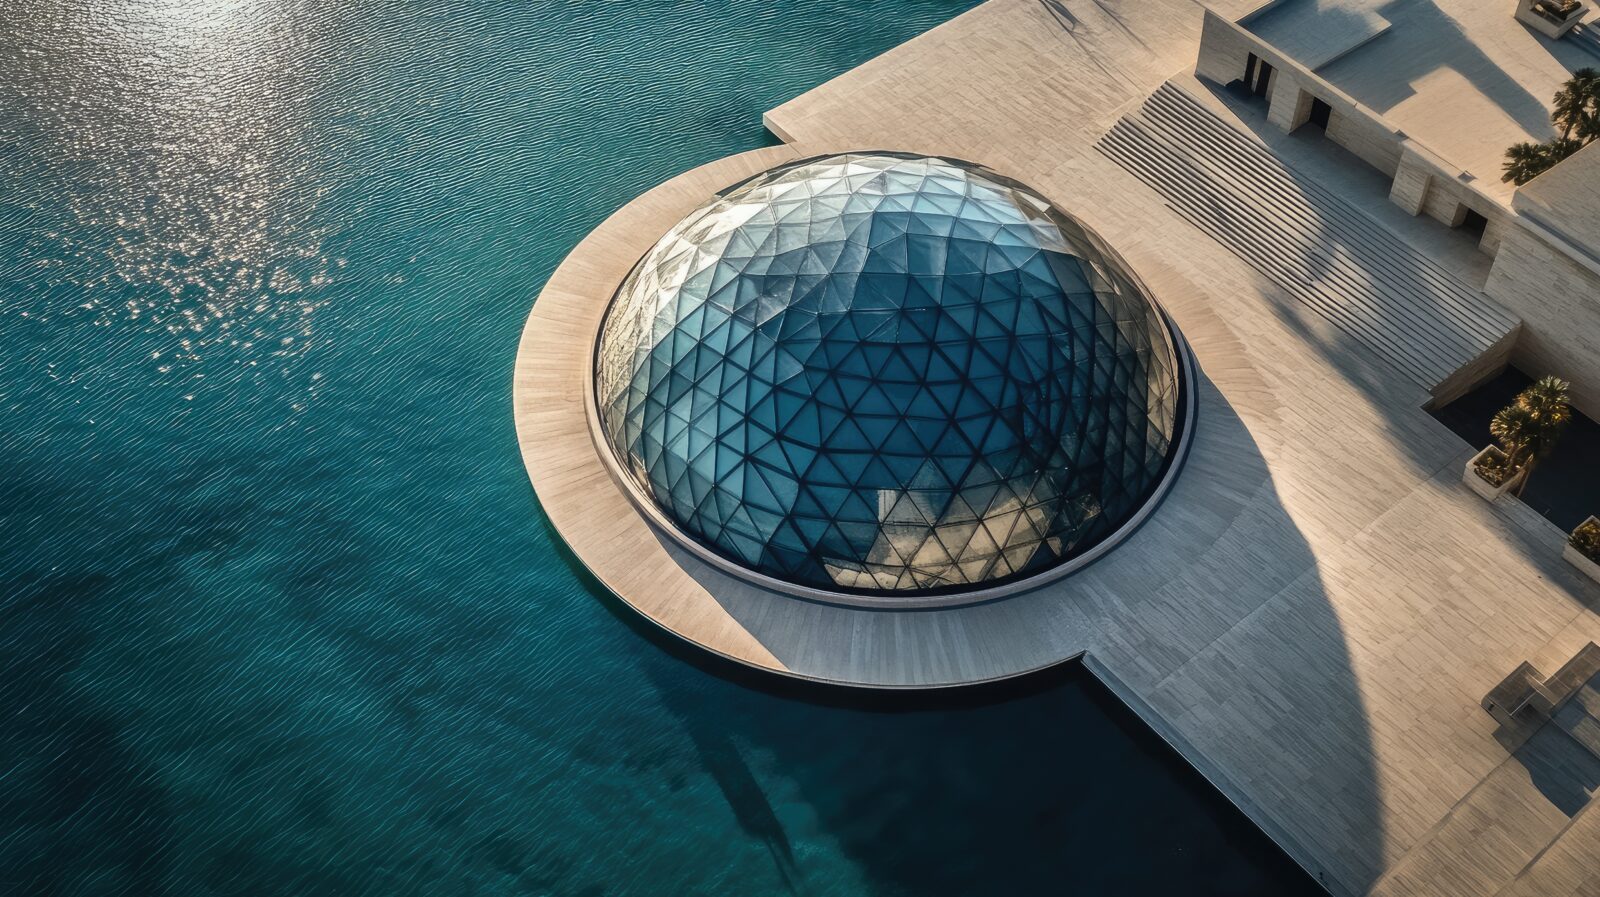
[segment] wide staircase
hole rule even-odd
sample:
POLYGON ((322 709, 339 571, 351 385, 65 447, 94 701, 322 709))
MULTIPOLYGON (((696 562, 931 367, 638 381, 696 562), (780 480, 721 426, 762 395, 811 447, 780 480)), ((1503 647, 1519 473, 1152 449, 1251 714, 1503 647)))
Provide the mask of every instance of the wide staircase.
POLYGON ((1424 389, 1433 390, 1517 330, 1519 320, 1369 216, 1295 169, 1173 83, 1166 83, 1102 137, 1096 148, 1161 194, 1171 208, 1277 284, 1292 297, 1385 360, 1424 389))

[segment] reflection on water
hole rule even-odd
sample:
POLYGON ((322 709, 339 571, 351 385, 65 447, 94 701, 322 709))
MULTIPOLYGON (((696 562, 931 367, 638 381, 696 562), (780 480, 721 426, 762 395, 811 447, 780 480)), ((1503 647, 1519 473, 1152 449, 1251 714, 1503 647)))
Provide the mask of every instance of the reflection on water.
POLYGON ((346 262, 324 251, 325 226, 315 220, 335 158, 308 115, 310 98, 324 87, 307 57, 320 50, 300 11, 268 0, 160 0, 111 6, 49 5, 30 11, 29 28, 10 47, 4 70, 14 79, 8 95, 24 114, 5 118, 0 140, 28 140, 34 153, 32 173, 49 187, 34 193, 38 227, 22 261, 46 270, 51 296, 18 312, 28 317, 88 316, 104 326, 120 316, 169 335, 149 353, 151 365, 203 377, 201 362, 215 355, 232 364, 256 366, 265 358, 298 353, 316 337, 315 315, 327 300, 315 289, 331 282, 346 262))
POLYGON ((679 3, 8 0, 0 3, 0 813, 0 894, 289 896, 779 894, 787 882, 807 897, 1045 892, 1068 880, 1090 893, 1288 894, 1281 855, 1070 682, 975 706, 844 707, 720 677, 652 644, 589 591, 548 536, 515 447, 508 388, 517 338, 540 284, 578 238, 628 198, 695 164, 762 144, 760 112, 962 10, 971 0, 679 3))

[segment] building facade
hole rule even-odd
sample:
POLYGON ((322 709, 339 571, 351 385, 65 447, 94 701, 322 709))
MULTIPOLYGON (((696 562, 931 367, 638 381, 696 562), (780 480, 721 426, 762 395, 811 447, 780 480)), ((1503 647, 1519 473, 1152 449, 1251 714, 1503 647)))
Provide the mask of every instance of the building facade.
MULTIPOLYGON (((1282 29, 1262 25, 1292 7, 1272 1, 1233 22, 1209 10, 1204 15, 1196 75, 1218 85, 1231 85, 1265 102, 1268 122, 1286 134, 1311 126, 1391 180, 1389 200, 1413 215, 1426 216, 1443 226, 1469 231, 1493 262, 1481 290, 1524 323, 1509 351, 1485 356, 1435 401, 1446 401, 1510 363, 1536 377, 1551 373, 1572 381, 1575 404, 1592 417, 1600 414, 1600 151, 1588 147, 1514 191, 1499 181, 1499 171, 1477 174, 1448 161, 1449 150, 1428 145, 1338 86, 1326 71, 1385 63, 1383 54, 1362 52, 1365 46, 1385 36, 1388 22, 1343 28, 1318 26, 1325 38, 1296 52, 1277 46, 1268 38, 1282 29)), ((1505 24, 1516 40, 1548 41, 1517 25, 1507 13, 1505 24)), ((1473 110, 1476 104, 1445 95, 1437 100, 1473 110)), ((1466 113, 1459 126, 1468 133, 1479 123, 1466 113)))

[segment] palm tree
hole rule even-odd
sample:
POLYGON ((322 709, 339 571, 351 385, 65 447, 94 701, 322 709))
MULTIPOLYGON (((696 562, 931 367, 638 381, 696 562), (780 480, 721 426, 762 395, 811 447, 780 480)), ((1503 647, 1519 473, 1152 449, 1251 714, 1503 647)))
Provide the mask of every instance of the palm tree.
POLYGON ((1533 413, 1516 401, 1500 410, 1492 417, 1489 427, 1491 434, 1499 444, 1504 457, 1504 470, 1507 478, 1515 474, 1525 463, 1528 451, 1535 438, 1535 423, 1533 413))
POLYGON ((1518 143, 1507 149, 1507 161, 1503 165, 1503 181, 1522 185, 1546 171, 1584 146, 1584 142, 1577 139, 1556 138, 1546 143, 1518 143))
POLYGON ((1600 136, 1600 69, 1584 68, 1576 71, 1555 95, 1552 102, 1551 121, 1560 133, 1557 138, 1543 143, 1518 143, 1507 149, 1502 180, 1520 185, 1526 183, 1600 136))
POLYGON ((1522 494, 1536 464, 1550 452, 1573 417, 1569 397, 1570 383, 1553 376, 1546 376, 1524 389, 1514 402, 1499 411, 1490 422, 1490 433, 1499 441, 1506 456, 1507 476, 1513 475, 1520 469, 1526 472, 1517 489, 1517 495, 1522 494))
POLYGON ((1545 376, 1525 389, 1518 397, 1518 405, 1528 409, 1534 423, 1535 454, 1531 462, 1546 455, 1554 446, 1572 419, 1573 413, 1569 401, 1570 383, 1553 376, 1545 376))

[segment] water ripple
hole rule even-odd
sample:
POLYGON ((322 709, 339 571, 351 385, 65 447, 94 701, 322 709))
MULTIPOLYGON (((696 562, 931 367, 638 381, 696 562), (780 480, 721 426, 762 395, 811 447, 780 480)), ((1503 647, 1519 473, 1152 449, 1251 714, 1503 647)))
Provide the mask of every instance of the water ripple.
POLYGON ((852 707, 730 680, 650 636, 571 568, 546 531, 515 449, 508 388, 516 340, 537 289, 575 241, 624 201, 689 166, 766 143, 760 112, 970 6, 968 0, 634 3, 225 0, 13 0, 0 6, 0 709, 0 893, 84 895, 759 894, 790 887, 808 895, 1040 892, 1123 845, 1152 815, 1166 821, 1166 838, 1123 874, 1121 893, 1136 893, 1164 868, 1192 892, 1277 893, 1274 854, 1194 783, 1171 785, 1170 760, 1130 740, 1081 682, 964 710, 852 707), (1099 765, 1095 782, 1060 773, 1076 759, 1099 765))

